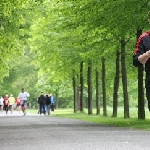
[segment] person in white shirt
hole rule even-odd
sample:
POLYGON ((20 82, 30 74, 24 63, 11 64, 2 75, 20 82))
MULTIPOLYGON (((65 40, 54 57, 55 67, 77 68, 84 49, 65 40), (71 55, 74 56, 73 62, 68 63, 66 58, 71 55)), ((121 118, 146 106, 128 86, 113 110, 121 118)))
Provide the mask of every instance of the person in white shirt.
POLYGON ((21 90, 21 91, 18 96, 20 99, 21 108, 24 115, 25 117, 26 113, 27 99, 30 95, 28 94, 30 93, 25 92, 23 87, 21 90))
POLYGON ((3 100, 4 100, 2 96, 0 98, 0 110, 2 113, 3 109, 3 100))

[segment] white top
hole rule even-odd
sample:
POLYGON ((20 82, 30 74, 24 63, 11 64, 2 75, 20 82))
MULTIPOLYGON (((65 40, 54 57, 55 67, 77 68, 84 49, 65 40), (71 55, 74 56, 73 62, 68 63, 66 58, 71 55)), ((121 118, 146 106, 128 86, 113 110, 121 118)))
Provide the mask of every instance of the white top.
POLYGON ((28 94, 30 93, 24 92, 20 92, 18 96, 20 99, 21 100, 27 100, 27 97, 31 96, 28 94))
POLYGON ((3 98, 0 98, 0 105, 3 105, 3 98))

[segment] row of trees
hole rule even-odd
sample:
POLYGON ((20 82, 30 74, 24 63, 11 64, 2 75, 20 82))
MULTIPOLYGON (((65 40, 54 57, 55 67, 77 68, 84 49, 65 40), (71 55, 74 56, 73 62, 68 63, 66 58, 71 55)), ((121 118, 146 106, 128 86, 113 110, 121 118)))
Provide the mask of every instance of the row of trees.
MULTIPOLYGON (((103 107, 103 115, 107 117, 107 108, 108 104, 113 107, 112 117, 117 117, 117 106, 124 106, 124 118, 130 118, 129 107, 137 105, 137 76, 138 74, 137 69, 132 66, 132 56, 136 40, 143 30, 148 30, 147 13, 149 10, 149 0, 142 0, 138 2, 135 0, 128 0, 124 1, 120 0, 116 1, 112 0, 81 0, 71 1, 59 0, 27 1, 24 3, 18 0, 18 5, 10 3, 19 13, 18 17, 11 17, 20 20, 14 25, 18 27, 17 33, 14 29, 13 31, 16 38, 11 37, 12 43, 13 46, 24 44, 32 57, 33 61, 32 62, 38 71, 38 81, 36 87, 36 91, 43 90, 49 93, 56 93, 56 106, 58 106, 58 97, 70 97, 73 92, 74 98, 74 112, 80 111, 84 111, 85 99, 88 99, 88 114, 92 114, 93 106, 97 108, 97 114, 100 114, 100 103, 103 107), (18 40, 17 44, 12 41, 17 38, 18 40)), ((145 119, 144 110, 144 95, 139 96, 139 103, 141 103, 139 110, 139 119, 145 119)), ((9 53, 11 58, 21 54, 17 53, 13 54, 10 49, 9 53)), ((24 47, 23 49, 19 47, 17 51, 23 53, 24 47)), ((144 81, 143 80, 140 75, 140 81, 144 81)), ((16 22, 13 19, 11 22, 16 22)), ((8 50, 7 46, 4 48, 8 50)))

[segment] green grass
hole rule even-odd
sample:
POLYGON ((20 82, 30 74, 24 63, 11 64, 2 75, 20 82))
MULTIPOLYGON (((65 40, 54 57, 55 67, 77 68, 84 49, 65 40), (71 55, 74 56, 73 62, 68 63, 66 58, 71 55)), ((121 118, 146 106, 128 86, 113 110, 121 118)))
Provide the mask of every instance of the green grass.
MULTIPOLYGON (((134 129, 150 130, 150 112, 147 111, 149 110, 145 110, 145 114, 146 118, 145 120, 139 120, 138 117, 138 113, 137 108, 131 108, 130 111, 130 118, 128 119, 124 119, 124 113, 123 108, 119 108, 118 110, 118 114, 117 118, 115 118, 111 117, 112 113, 112 108, 108 108, 108 116, 106 117, 105 118, 102 114, 103 113, 101 109, 101 114, 102 115, 96 115, 96 110, 93 110, 93 115, 88 115, 87 110, 86 108, 83 113, 78 112, 76 113, 73 112, 73 109, 60 109, 56 110, 53 112, 51 112, 51 116, 61 117, 63 118, 67 118, 76 119, 88 122, 90 122, 98 124, 105 124, 114 126, 119 127, 133 128, 134 129)), ((37 110, 28 110, 33 113, 37 113, 37 110)))

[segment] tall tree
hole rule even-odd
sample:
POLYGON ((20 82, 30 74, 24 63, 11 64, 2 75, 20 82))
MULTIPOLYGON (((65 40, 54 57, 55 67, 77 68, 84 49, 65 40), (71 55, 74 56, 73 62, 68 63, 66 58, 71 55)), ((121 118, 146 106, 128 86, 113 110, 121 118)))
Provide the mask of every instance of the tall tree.
MULTIPOLYGON (((145 115, 144 102, 144 95, 143 80, 143 73, 144 69, 143 65, 141 66, 139 66, 138 69, 138 119, 145 119, 145 115)), ((139 37, 142 33, 142 29, 137 29, 137 41, 139 37)))
POLYGON ((99 75, 99 71, 97 67, 96 69, 96 114, 99 115, 100 113, 100 86, 99 75))
POLYGON ((83 75, 84 77, 83 72, 83 66, 84 62, 82 61, 80 64, 80 111, 83 112, 83 92, 84 86, 84 82, 83 75))
POLYGON ((92 62, 90 59, 88 62, 88 73, 87 74, 88 78, 87 76, 88 88, 88 113, 89 115, 93 113, 92 110, 92 62))
POLYGON ((130 117, 129 114, 129 102, 128 95, 127 86, 128 88, 127 83, 127 77, 126 72, 125 57, 125 45, 126 43, 124 39, 122 39, 121 42, 121 67, 122 79, 123 89, 124 103, 124 118, 129 118, 130 117))
POLYGON ((113 115, 111 116, 116 117, 117 117, 117 113, 118 101, 118 93, 119 83, 119 79, 120 67, 119 60, 120 56, 119 58, 120 54, 120 53, 117 49, 116 54, 116 69, 114 70, 116 70, 114 82, 113 98, 113 115))
POLYGON ((107 108, 106 103, 107 105, 106 98, 106 88, 105 77, 106 73, 105 62, 105 58, 104 57, 100 60, 102 60, 102 85, 103 99, 103 116, 107 116, 107 108))

